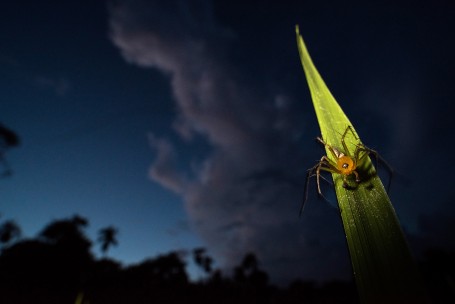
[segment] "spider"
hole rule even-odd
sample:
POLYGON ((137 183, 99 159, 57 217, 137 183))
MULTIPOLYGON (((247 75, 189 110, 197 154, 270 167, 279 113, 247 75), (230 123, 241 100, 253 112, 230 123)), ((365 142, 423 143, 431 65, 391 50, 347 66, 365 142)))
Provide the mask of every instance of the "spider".
POLYGON ((343 188, 350 188, 347 180, 349 175, 354 175, 356 183, 359 184, 361 181, 359 174, 357 170, 359 166, 365 158, 366 156, 375 155, 376 163, 379 161, 383 163, 387 169, 390 177, 387 189, 389 189, 393 171, 388 164, 376 151, 371 149, 360 143, 357 144, 353 153, 350 152, 345 141, 345 138, 349 131, 353 134, 354 138, 359 140, 351 126, 348 126, 341 137, 341 142, 344 152, 337 148, 325 142, 320 136, 316 139, 328 149, 335 160, 333 160, 324 155, 321 158, 317 164, 308 170, 304 193, 304 200, 301 207, 300 214, 302 213, 304 205, 308 198, 308 186, 310 177, 316 176, 317 188, 318 194, 327 201, 327 200, 322 193, 320 185, 320 178, 330 183, 328 180, 321 175, 321 170, 341 175, 343 180, 343 188))

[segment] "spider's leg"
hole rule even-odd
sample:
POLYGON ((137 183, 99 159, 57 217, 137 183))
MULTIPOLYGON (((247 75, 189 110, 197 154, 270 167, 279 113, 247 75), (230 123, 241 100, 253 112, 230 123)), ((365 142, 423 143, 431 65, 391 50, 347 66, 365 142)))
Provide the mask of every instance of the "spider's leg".
POLYGON ((351 172, 355 173, 354 174, 356 178, 356 182, 359 183, 360 183, 360 180, 359 175, 355 170, 351 172))
POLYGON ((387 184, 387 194, 390 190, 390 188, 392 180, 394 173, 394 169, 386 162, 384 158, 383 158, 377 153, 376 153, 378 161, 383 164, 387 171, 389 176, 389 180, 387 184))
POLYGON ((321 174, 320 177, 322 179, 329 184, 333 186, 333 182, 329 180, 326 178, 321 174))
POLYGON ((378 164, 378 160, 379 154, 374 150, 367 147, 361 143, 360 143, 356 145, 356 149, 354 155, 354 157, 357 162, 357 164, 361 164, 360 163, 365 157, 371 155, 369 154, 373 154, 375 157, 375 165, 377 168, 378 164), (360 154, 363 153, 362 155, 360 154))
POLYGON ((304 207, 304 206, 308 199, 308 193, 310 178, 314 176, 316 176, 318 175, 314 173, 319 166, 321 166, 321 162, 325 162, 324 161, 321 157, 321 159, 316 165, 311 168, 307 170, 307 175, 305 184, 304 189, 304 196, 300 210, 299 215, 300 217, 303 211, 304 207))
POLYGON ((352 134, 357 141, 359 139, 357 135, 352 127, 353 126, 347 126, 347 127, 343 135, 343 140, 346 135, 347 135, 348 131, 351 131, 352 134))
POLYGON ((340 174, 340 172, 337 168, 337 167, 336 163, 331 160, 326 156, 322 156, 318 166, 316 168, 316 172, 318 183, 318 192, 322 197, 322 191, 320 190, 320 186, 319 179, 321 178, 327 181, 320 173, 320 170, 326 171, 332 173, 336 173, 340 174), (321 165, 325 165, 324 167, 321 165))
MULTIPOLYGON (((341 142, 343 147, 345 151, 345 154, 351 157, 353 157, 352 156, 349 150, 345 141, 345 137, 347 136, 348 131, 351 131, 352 134, 357 141, 358 139, 358 138, 351 126, 347 126, 347 127, 343 134, 341 138, 341 142)), ((355 155, 355 152, 354 153, 355 155)))
POLYGON ((307 175, 305 184, 304 189, 304 197, 301 206, 299 214, 300 217, 303 212, 304 206, 308 199, 308 191, 309 181, 312 176, 313 176, 312 174, 317 166, 320 164, 318 163, 317 165, 309 169, 307 175))
POLYGON ((347 181, 347 177, 345 174, 342 179, 343 179, 343 185, 342 183, 343 188, 347 189, 349 185, 348 185, 347 181))
POLYGON ((320 180, 321 178, 327 181, 321 174, 321 170, 328 172, 333 173, 341 174, 339 170, 337 169, 335 165, 334 165, 330 162, 327 157, 324 156, 323 158, 327 160, 328 160, 328 162, 323 162, 321 161, 319 166, 318 166, 316 170, 317 180, 317 185, 318 193, 325 201, 329 202, 329 201, 322 193, 320 185, 320 180), (321 166, 323 165, 326 165, 326 167, 321 166))
POLYGON ((320 174, 320 170, 321 170, 333 173, 337 173, 336 168, 332 162, 324 155, 317 164, 308 170, 304 190, 304 196, 302 204, 300 209, 299 216, 303 213, 304 206, 308 199, 308 195, 309 181, 311 177, 316 176, 316 178, 318 193, 321 196, 328 202, 328 201, 322 193, 320 186, 320 178, 328 182, 330 182, 320 174))
POLYGON ((376 151, 367 147, 362 144, 356 149, 356 151, 358 150, 357 154, 358 156, 361 152, 365 152, 364 153, 361 157, 357 156, 355 157, 359 159, 359 162, 367 155, 373 154, 375 158, 376 166, 376 168, 379 168, 379 163, 381 163, 386 169, 388 173, 389 177, 389 179, 387 185, 387 192, 389 192, 392 180, 394 174, 394 170, 382 156, 376 151))
MULTIPOLYGON (((338 153, 336 153, 333 147, 324 141, 321 137, 317 137, 317 141, 318 141, 322 144, 329 150, 335 160, 336 159, 338 158, 338 153)), ((330 163, 331 161, 327 159, 330 163)))

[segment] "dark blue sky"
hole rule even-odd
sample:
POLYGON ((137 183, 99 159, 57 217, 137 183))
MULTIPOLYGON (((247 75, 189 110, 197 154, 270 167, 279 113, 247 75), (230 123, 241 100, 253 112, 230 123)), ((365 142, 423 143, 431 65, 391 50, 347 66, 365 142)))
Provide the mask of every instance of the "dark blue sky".
POLYGON ((205 246, 221 265, 236 265, 247 251, 254 251, 275 281, 298 276, 317 279, 349 278, 351 269, 337 209, 313 196, 302 218, 298 218, 305 172, 324 151, 313 141, 319 132, 296 47, 294 26, 298 23, 314 61, 332 92, 354 124, 365 144, 378 150, 402 175, 392 184, 391 199, 416 254, 429 247, 455 248, 450 232, 454 229, 454 192, 448 177, 455 167, 448 153, 453 150, 453 130, 450 126, 455 92, 452 82, 454 67, 454 5, 447 0, 418 6, 413 2, 395 1, 347 6, 336 3, 308 3, 293 1, 270 4, 252 1, 240 4, 230 1, 126 1, 48 1, 44 3, 21 1, 2 4, 0 16, 0 121, 20 135, 23 144, 6 155, 14 170, 14 176, 0 181, 0 211, 4 218, 14 218, 31 238, 49 221, 78 213, 90 219, 89 235, 94 239, 99 228, 112 224, 120 228, 119 246, 111 251, 112 257, 129 264, 171 250, 205 246))

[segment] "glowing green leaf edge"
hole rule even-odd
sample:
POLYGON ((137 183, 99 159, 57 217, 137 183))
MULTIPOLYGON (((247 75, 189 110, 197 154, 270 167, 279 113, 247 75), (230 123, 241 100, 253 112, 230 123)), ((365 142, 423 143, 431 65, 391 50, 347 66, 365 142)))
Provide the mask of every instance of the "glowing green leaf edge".
MULTIPOLYGON (((361 175, 362 182, 352 189, 345 189, 340 174, 332 174, 336 194, 346 237, 359 296, 362 303, 426 303, 424 290, 396 215, 387 193, 369 158, 357 169, 361 175)), ((355 128, 332 95, 313 63, 297 25, 296 27, 297 43, 301 61, 306 76, 322 137, 329 144, 338 148, 342 147, 341 142, 341 136, 348 126, 355 128)), ((345 139, 351 153, 355 150, 356 145, 361 142, 357 132, 357 140, 349 131, 345 139)), ((331 153, 326 149, 327 157, 332 158, 331 153)), ((349 180, 355 184, 354 180, 349 180)))

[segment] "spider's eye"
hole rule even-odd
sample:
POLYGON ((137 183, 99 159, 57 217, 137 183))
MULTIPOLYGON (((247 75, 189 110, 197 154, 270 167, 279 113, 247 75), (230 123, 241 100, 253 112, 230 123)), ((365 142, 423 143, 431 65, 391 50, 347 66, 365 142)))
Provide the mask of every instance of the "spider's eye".
POLYGON ((345 169, 347 169, 349 166, 349 164, 345 163, 341 166, 345 169))

